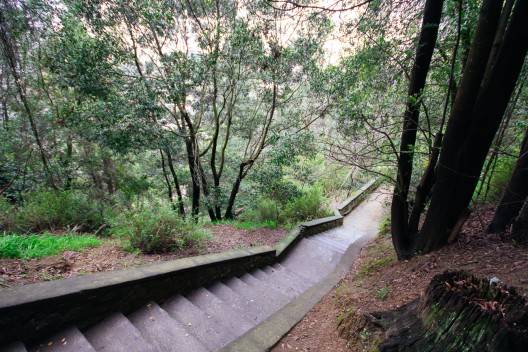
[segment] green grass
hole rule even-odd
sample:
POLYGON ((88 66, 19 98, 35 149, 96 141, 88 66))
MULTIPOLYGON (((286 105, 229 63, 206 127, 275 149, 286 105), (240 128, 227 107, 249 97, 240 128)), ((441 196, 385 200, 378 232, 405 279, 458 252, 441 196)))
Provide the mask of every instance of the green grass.
POLYGON ((77 235, 73 234, 53 235, 46 233, 39 235, 29 235, 29 236, 13 234, 4 234, 0 236, 0 257, 5 258, 16 258, 25 259, 42 257, 56 255, 66 250, 80 251, 88 247, 96 247, 102 244, 102 240, 92 235, 77 235))
POLYGON ((265 221, 256 222, 248 221, 240 222, 236 221, 229 223, 233 226, 237 228, 244 229, 251 229, 249 230, 260 228, 277 228, 278 226, 277 222, 270 220, 263 220, 265 221))

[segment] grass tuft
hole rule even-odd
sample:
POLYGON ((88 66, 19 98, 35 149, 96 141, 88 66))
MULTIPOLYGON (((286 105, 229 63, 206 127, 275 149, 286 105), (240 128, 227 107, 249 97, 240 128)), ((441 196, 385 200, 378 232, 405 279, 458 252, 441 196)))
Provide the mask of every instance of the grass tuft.
POLYGON ((92 235, 80 235, 72 234, 54 235, 47 233, 40 235, 32 235, 28 236, 15 234, 9 234, 5 233, 0 236, 0 257, 16 259, 17 258, 23 259, 38 258, 48 256, 56 255, 66 250, 79 251, 89 247, 96 247, 102 245, 102 240, 92 235))

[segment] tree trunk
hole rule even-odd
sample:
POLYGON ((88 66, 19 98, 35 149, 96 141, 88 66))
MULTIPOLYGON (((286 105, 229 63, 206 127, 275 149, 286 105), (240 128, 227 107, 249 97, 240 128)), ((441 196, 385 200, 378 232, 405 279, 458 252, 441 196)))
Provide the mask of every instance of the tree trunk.
POLYGON ((408 204, 407 200, 413 167, 414 148, 416 141, 420 108, 421 93, 424 88, 427 75, 436 43, 439 25, 442 12, 443 0, 427 0, 425 6, 421 31, 419 39, 408 92, 408 99, 403 119, 403 130, 401 140, 396 185, 394 191, 391 210, 392 238, 397 254, 405 256, 410 246, 410 234, 408 230, 408 204))
POLYGON ((487 154, 500 123, 523 64, 528 44, 528 29, 525 25, 528 20, 528 1, 517 1, 510 18, 507 5, 501 19, 502 2, 497 1, 484 1, 481 12, 474 40, 455 103, 447 127, 441 151, 436 182, 430 206, 421 232, 417 239, 413 252, 426 253, 439 248, 447 243, 450 234, 469 204, 476 186, 487 154))
POLYGON ((495 212, 494 217, 488 228, 488 233, 496 233, 505 231, 506 229, 518 215, 528 194, 528 130, 527 128, 522 144, 520 154, 516 163, 515 168, 507 186, 502 196, 500 203, 495 212))
POLYGON ((189 170, 191 178, 192 184, 192 202, 191 211, 193 218, 197 219, 200 211, 200 179, 198 174, 196 170, 194 150, 189 137, 185 139, 189 170))
POLYGON ((168 199, 170 203, 174 210, 173 194, 172 187, 167 173, 165 159, 163 152, 161 149, 159 149, 161 160, 162 171, 167 188, 167 193, 168 199))
POLYGON ((518 216, 515 220, 512 225, 512 239, 519 243, 523 243, 524 244, 528 243, 528 198, 524 200, 524 204, 521 209, 518 216))
POLYGON ((528 343, 528 312, 524 298, 516 293, 515 289, 502 284, 491 284, 488 278, 480 279, 461 272, 446 272, 434 277, 427 288, 424 296, 395 311, 370 313, 367 318, 372 325, 385 331, 385 340, 377 347, 381 351, 417 351, 469 351, 518 352, 525 351, 528 343))
POLYGON ((250 164, 245 163, 241 163, 239 167, 239 171, 232 188, 226 209, 225 218, 232 220, 234 219, 234 214, 233 210, 236 197, 240 188, 241 183, 243 179, 247 173, 247 166, 251 167, 252 163, 250 164))
POLYGON ((181 191, 179 181, 177 175, 175 171, 171 153, 168 151, 166 151, 168 161, 168 165, 173 179, 177 195, 178 201, 178 208, 180 215, 185 216, 185 212, 183 200, 183 196, 181 191))

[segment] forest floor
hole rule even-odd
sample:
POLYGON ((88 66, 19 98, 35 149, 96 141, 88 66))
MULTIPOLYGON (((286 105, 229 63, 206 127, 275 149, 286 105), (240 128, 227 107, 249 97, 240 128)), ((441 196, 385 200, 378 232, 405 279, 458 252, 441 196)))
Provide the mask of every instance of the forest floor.
POLYGON ((10 259, 0 258, 0 290, 4 287, 16 286, 100 272, 123 269, 142 265, 194 256, 264 245, 273 246, 287 234, 287 230, 278 228, 274 229, 267 228, 245 229, 238 228, 228 224, 217 224, 204 226, 213 235, 213 239, 204 241, 201 245, 181 249, 171 253, 159 254, 150 254, 132 253, 124 249, 122 239, 108 239, 99 247, 87 249, 82 252, 66 251, 60 255, 33 259, 10 259))
POLYGON ((486 234, 485 229, 493 214, 493 207, 486 207, 474 212, 466 224, 458 241, 436 252, 403 261, 397 261, 390 236, 386 234, 378 237, 363 249, 354 265, 349 272, 335 288, 328 294, 285 336, 276 345, 272 351, 330 351, 334 352, 351 351, 377 351, 376 347, 383 337, 372 333, 366 328, 365 313, 392 310, 420 297, 433 276, 448 270, 461 270, 483 278, 498 278, 507 285, 517 287, 520 294, 528 299, 528 248, 514 245, 505 234, 500 236, 486 234))

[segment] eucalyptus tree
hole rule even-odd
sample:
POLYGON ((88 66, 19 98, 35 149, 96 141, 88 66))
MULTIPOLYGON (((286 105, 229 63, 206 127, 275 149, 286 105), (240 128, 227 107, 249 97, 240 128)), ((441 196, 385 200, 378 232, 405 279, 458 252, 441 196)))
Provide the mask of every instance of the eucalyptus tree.
MULTIPOLYGON (((306 82, 321 53, 320 46, 328 27, 328 22, 320 18, 291 17, 278 10, 273 10, 261 3, 228 1, 138 1, 129 3, 113 2, 103 6, 94 2, 82 2, 76 5, 96 36, 111 38, 122 56, 128 58, 128 63, 121 70, 133 82, 141 82, 155 98, 157 107, 163 109, 164 113, 146 114, 143 118, 160 127, 164 135, 168 133, 184 141, 185 155, 192 187, 192 212, 195 217, 199 213, 202 202, 211 219, 232 218, 236 198, 243 180, 269 144, 271 137, 291 129, 299 129, 303 123, 308 123, 310 113, 306 113, 307 103, 296 101, 304 96, 306 82)), ((172 156, 176 151, 165 148, 160 154, 164 164, 170 169, 172 156)), ((162 133, 152 135, 154 141, 160 141, 162 133)))

